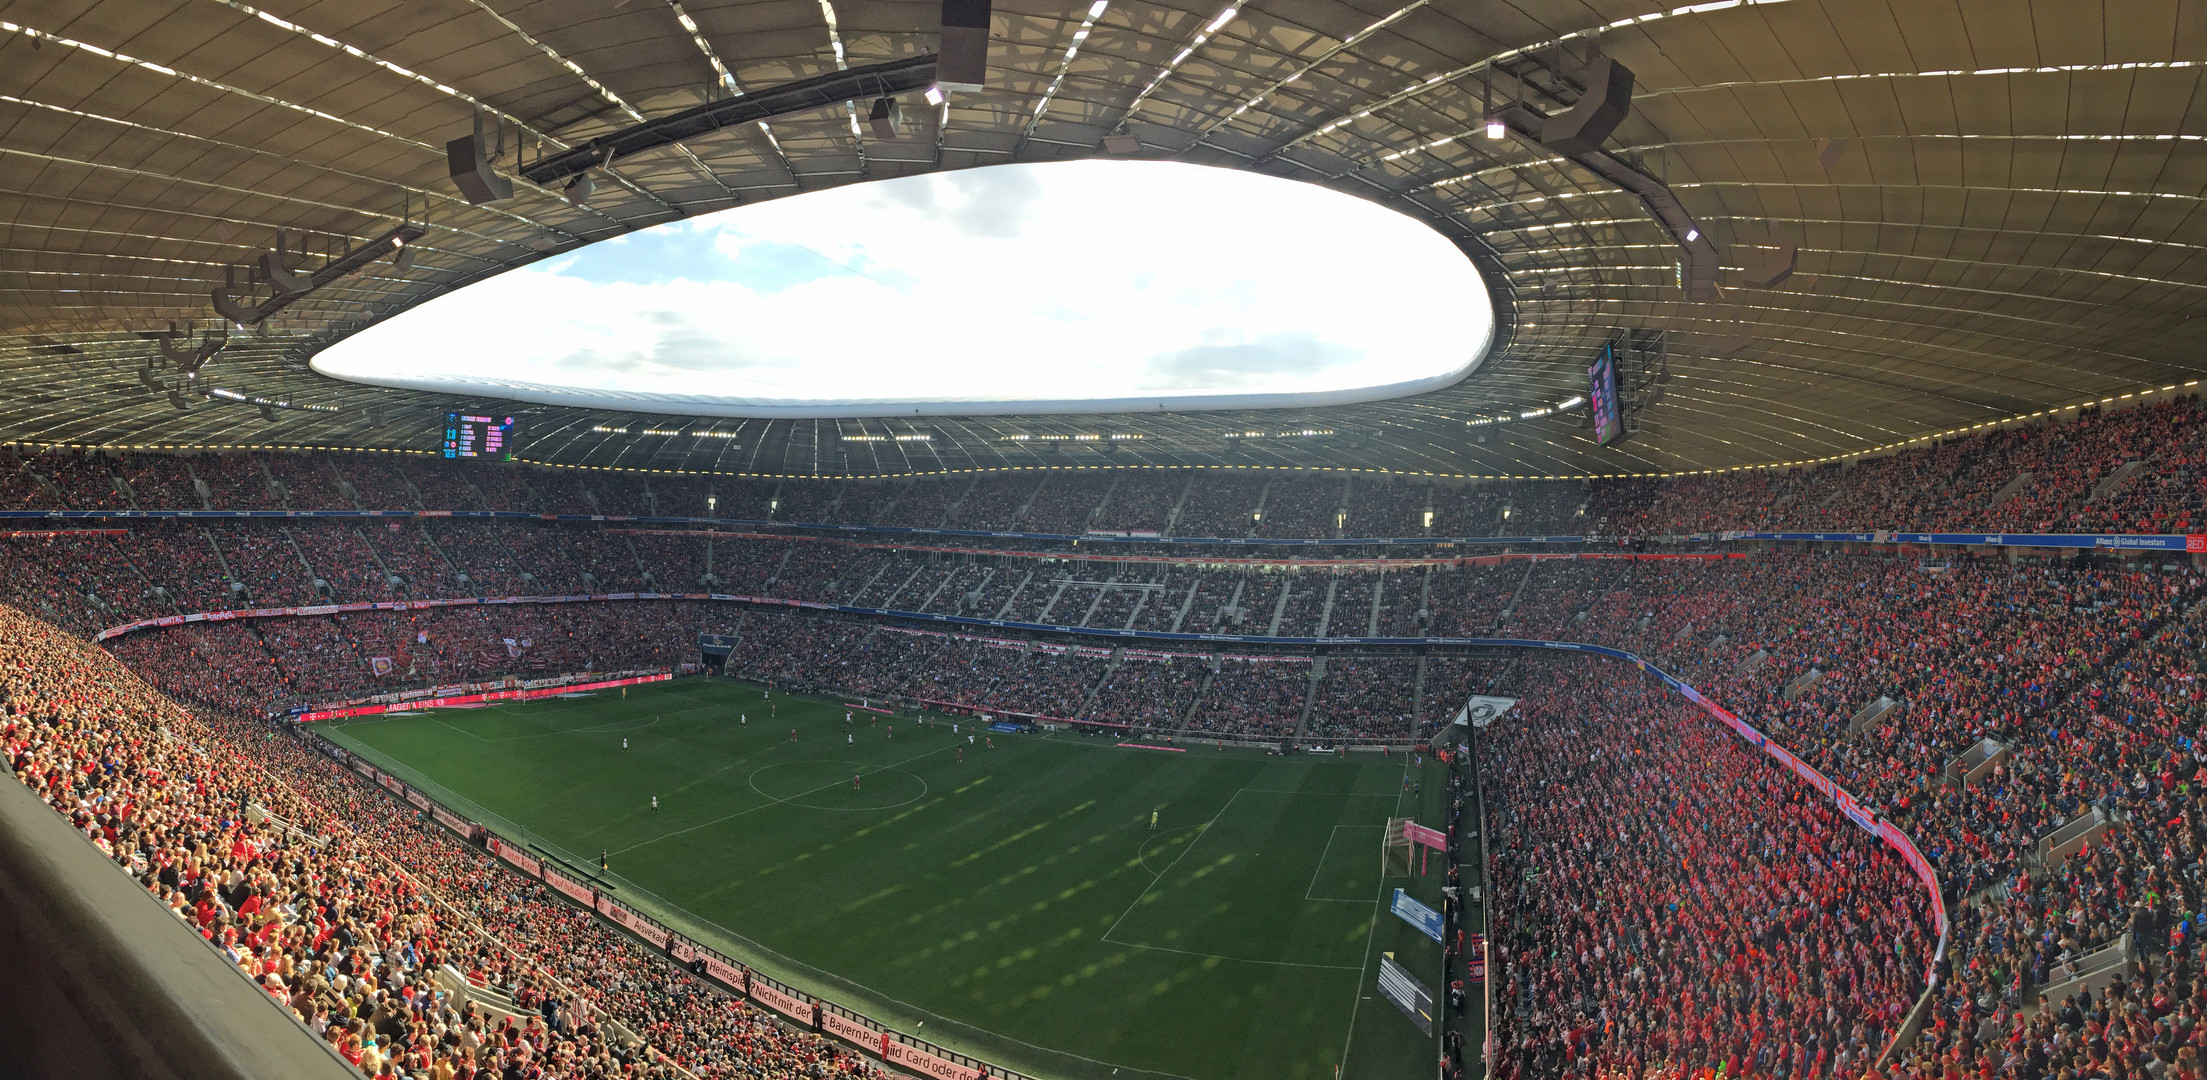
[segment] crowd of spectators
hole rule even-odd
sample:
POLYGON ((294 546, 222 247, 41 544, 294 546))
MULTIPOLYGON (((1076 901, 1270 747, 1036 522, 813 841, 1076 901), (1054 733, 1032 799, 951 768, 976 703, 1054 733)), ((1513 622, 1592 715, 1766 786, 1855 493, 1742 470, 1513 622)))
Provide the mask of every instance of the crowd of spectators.
POLYGON ((1182 495, 1191 485, 1191 476, 1187 474, 1142 472, 1123 476, 1111 492, 1090 527, 1105 530, 1155 532, 1162 534, 1168 529, 1172 512, 1182 495))
POLYGON ((1191 726, 1199 730, 1284 739, 1292 737, 1301 718, 1308 686, 1309 664, 1286 661, 1225 659, 1221 660, 1211 686, 1199 699, 1195 721, 1191 726))
POLYGON ((367 1076, 447 1080, 527 1076, 544 1080, 879 1077, 880 1071, 817 1036, 790 1029, 498 866, 489 856, 299 744, 253 723, 178 709, 107 656, 41 621, 0 607, 0 737, 14 775, 80 830, 88 842, 165 904, 186 927, 367 1076))
POLYGON ((1069 474, 1050 477, 1033 496, 1026 513, 1019 521, 1018 531, 1059 534, 1081 534, 1093 525, 1092 513, 1110 488, 1109 481, 1092 482, 1085 476, 1069 474))
POLYGON ((1123 658, 1102 682, 1089 717, 1137 728, 1172 730, 1180 727, 1202 688, 1209 668, 1202 660, 1189 657, 1166 658, 1123 658))
POLYGON ((1021 511, 1041 486, 1041 478, 1024 474, 981 476, 964 492, 943 520, 942 527, 955 529, 1002 530, 1015 528, 1021 511))
POLYGON ((183 457, 52 452, 0 462, 0 509, 491 509, 529 513, 711 515, 749 520, 1065 533, 1094 528, 1159 531, 1181 536, 1309 538, 1584 534, 1636 537, 1733 529, 1983 531, 2187 531, 2200 516, 2207 493, 2207 428, 2197 396, 2183 394, 2118 412, 2083 408, 1843 464, 1655 480, 1422 482, 1403 478, 1228 474, 1173 470, 1014 473, 963 480, 875 483, 656 476, 447 461, 373 453, 228 453, 183 457))
MULTIPOLYGON (((1206 584, 1214 585, 1209 595, 1215 595, 1225 580, 1212 581, 1217 575, 1203 574, 1184 567, 1169 566, 1163 569, 1158 585, 1134 613, 1127 628, 1146 632, 1175 632, 1185 629, 1194 630, 1196 621, 1203 621, 1203 629, 1208 629, 1208 612, 1203 611, 1206 584)), ((1209 603, 1211 612, 1224 600, 1220 598, 1209 603)))
POLYGON ((1954 945, 1928 1033, 1885 1073, 1928 1078, 2009 1069, 2022 1076, 2137 1074, 2173 1065, 2195 1026, 2177 1012, 2203 989, 2185 942, 2199 924, 2199 843, 2187 797, 2202 784, 2196 689, 2206 668, 2196 574, 1975 560, 1933 566, 1905 559, 1773 555, 1740 562, 1613 563, 1607 581, 1578 574, 1535 582, 1524 606, 1589 611, 1577 637, 1627 647, 1666 666, 1763 728, 1910 834, 1940 874, 1955 915, 1954 945), (2085 954, 2120 947, 2137 956, 2127 981, 2094 997, 2063 989, 2063 974, 2085 954), (2072 859, 2039 863, 2040 837, 2095 810, 2118 824, 2072 859), (1948 766, 1985 738, 2006 747, 2007 757, 1972 787, 1957 783, 1948 766), (1854 716, 1879 695, 1902 704, 1859 731, 1854 716))
POLYGON ((1181 515, 1170 531, 1176 536, 1239 538, 1251 535, 1259 502, 1264 492, 1266 481, 1262 476, 1230 475, 1204 478, 1190 489, 1182 505, 1181 515))
POLYGON ((1337 536, 1336 525, 1344 506, 1344 484, 1339 478, 1318 476, 1314 477, 1284 477, 1274 480, 1265 496, 1261 519, 1257 521, 1254 535, 1263 537, 1301 539, 1337 536))
POLYGON ((1322 574, 1305 573, 1288 576, 1285 583, 1288 593, 1285 606, 1281 610, 1274 636, 1295 637, 1315 637, 1320 633, 1322 617, 1326 610, 1326 601, 1342 578, 1322 574))
POLYGON ((1479 767, 1489 811, 1490 935, 1494 951, 1493 1065, 1501 1080, 1564 1076, 1853 1078, 1867 1075, 1924 987, 1938 933, 1923 888, 1896 855, 1798 779, 1656 683, 1618 665, 1589 660, 1577 665, 1541 665, 1545 678, 1481 739, 1479 767))
POLYGON ((177 698, 256 715, 286 704, 520 674, 526 676, 584 671, 672 667, 697 660, 695 629, 707 617, 703 605, 689 600, 551 605, 500 605, 376 611, 187 624, 112 638, 111 650, 177 698))
MULTIPOLYGON (((1913 836, 1948 888, 1957 934, 1930 1033, 1895 1070, 1928 1077, 2036 1059, 2135 1071, 2180 1049, 2154 1032, 2198 999, 2190 950, 2202 888, 2190 796, 2204 783, 2199 732, 2203 629, 2190 610, 2203 589, 2195 573, 2100 563, 1782 553, 1737 560, 1560 559, 1377 574, 1290 573, 1003 558, 982 562, 821 542, 627 535, 603 529, 446 520, 393 532, 376 523, 131 525, 129 536, 9 541, 8 597, 78 635, 128 619, 229 604, 220 553, 254 603, 311 601, 301 557, 340 599, 390 599, 386 566, 413 591, 510 595, 635 587, 691 588, 709 559, 723 590, 1065 623, 1256 634, 1312 635, 1332 586, 1331 635, 1362 636, 1378 589, 1381 633, 1556 638, 1615 645, 1647 657, 1733 707, 1913 836), (2038 1009, 2032 994, 2081 955, 2116 943, 2137 950, 2134 978, 2113 994, 2038 1009), (2035 863, 2039 836, 2096 808, 2118 825, 2069 862, 2035 863), (1986 738, 2005 746, 2003 762, 1971 787, 1954 783, 1946 766, 1986 738), (1862 706, 1883 695, 1901 703, 1878 723, 1856 725, 1862 706), (1214 625, 1229 604, 1242 619, 1214 625)), ((518 672, 668 665, 695 658, 694 630, 731 620, 742 636, 728 670, 786 684, 940 700, 978 709, 1289 738, 1308 712, 1307 738, 1431 729, 1477 684, 1526 687, 1533 671, 1435 657, 1426 670, 1424 715, 1411 717, 1414 660, 1334 657, 1320 680, 1303 661, 1109 660, 1104 654, 1030 649, 791 614, 736 614, 708 604, 638 602, 363 614, 186 626, 117 639, 115 653, 177 696, 219 708, 254 712, 284 700, 518 672)), ((1350 519, 1471 521, 1490 512, 1501 532, 1569 531, 1580 509, 1612 532, 1895 524, 1891 512, 1931 526, 2190 528, 2199 496, 2196 401, 2188 400, 1933 446, 1840 469, 1593 484, 1349 485, 1350 519), (2129 484, 2092 496, 2130 461, 2129 484)), ((120 491, 190 490, 157 460, 46 455, 7 475, 0 496, 35 506, 120 491)), ((941 506, 1007 514, 1043 490, 1056 514, 1112 481, 1014 476, 931 485, 941 506)), ((194 459, 210 488, 242 498, 337 490, 298 460, 194 459)), ((581 496, 531 471, 482 469, 460 482, 495 507, 581 496)), ((1182 518, 1258 499, 1262 477, 1197 478, 1182 518)), ((881 487, 799 485, 750 492, 809 490, 798 506, 849 516, 881 487)), ((362 495, 400 466, 362 455, 324 461, 362 495)), ((1159 503, 1174 474, 1126 478, 1112 491, 1159 503)), ((1831 1031, 1824 1072, 1860 1056, 1853 1027, 1831 1031)), ((409 461, 397 484, 426 492, 455 474, 409 461)), ((655 480, 648 503, 698 493, 655 480)))
POLYGON ((1431 734, 1430 729, 1411 731, 1412 695, 1417 665, 1416 659, 1352 659, 1336 657, 1328 661, 1325 674, 1315 684, 1305 736, 1316 742, 1338 737, 1391 737, 1420 741, 1431 734))
POLYGON ((2183 533, 2199 520, 2207 485, 2207 409, 2189 393, 2112 414, 2092 407, 1900 451, 1887 456, 1790 471, 1757 470, 1677 479, 1598 482, 1587 516, 1589 530, 1608 536, 1644 537, 1735 529, 1785 531, 1954 531, 2183 533))

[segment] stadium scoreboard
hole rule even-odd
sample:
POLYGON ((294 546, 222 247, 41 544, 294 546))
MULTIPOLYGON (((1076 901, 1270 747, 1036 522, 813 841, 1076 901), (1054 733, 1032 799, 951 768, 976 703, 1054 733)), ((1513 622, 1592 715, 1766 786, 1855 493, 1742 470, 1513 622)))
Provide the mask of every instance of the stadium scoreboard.
POLYGON ((509 416, 503 418, 453 412, 446 414, 441 455, 445 458, 481 458, 504 461, 513 460, 511 442, 514 418, 509 416))

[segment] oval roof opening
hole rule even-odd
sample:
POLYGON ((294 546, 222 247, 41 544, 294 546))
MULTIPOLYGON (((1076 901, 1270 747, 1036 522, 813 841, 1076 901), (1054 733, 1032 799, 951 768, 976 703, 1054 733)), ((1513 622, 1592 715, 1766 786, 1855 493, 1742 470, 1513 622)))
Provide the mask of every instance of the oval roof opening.
POLYGON ((1097 160, 997 166, 901 177, 792 196, 651 227, 524 266, 420 304, 328 347, 312 361, 317 372, 354 382, 563 405, 712 416, 831 417, 1111 412, 1323 405, 1375 400, 1438 389, 1472 372, 1494 338, 1494 309, 1482 278, 1456 246, 1420 221, 1366 200, 1307 184, 1235 170, 1162 162, 1097 160))

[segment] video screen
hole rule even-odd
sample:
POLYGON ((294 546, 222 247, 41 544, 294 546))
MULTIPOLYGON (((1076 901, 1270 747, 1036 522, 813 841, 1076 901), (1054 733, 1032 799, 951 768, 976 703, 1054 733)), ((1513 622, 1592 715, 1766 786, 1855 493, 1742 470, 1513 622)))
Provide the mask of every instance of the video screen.
POLYGON ((1615 353, 1613 343, 1605 343, 1595 363, 1589 369, 1588 407, 1592 417, 1597 446, 1608 446, 1622 439, 1625 434, 1618 397, 1615 353))
POLYGON ((512 434, 515 421, 513 417, 496 417, 453 412, 446 414, 441 455, 446 458, 478 458, 502 461, 513 461, 512 434))

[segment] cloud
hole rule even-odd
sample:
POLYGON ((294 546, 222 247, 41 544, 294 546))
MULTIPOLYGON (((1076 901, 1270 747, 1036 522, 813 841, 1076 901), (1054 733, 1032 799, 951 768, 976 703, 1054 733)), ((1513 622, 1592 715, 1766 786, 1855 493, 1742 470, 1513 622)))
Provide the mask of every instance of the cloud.
POLYGON ((1350 399, 1366 388, 1450 380, 1475 359, 1491 332, 1491 311, 1480 278, 1453 245, 1421 223, 1364 200, 1305 184, 1236 171, 1167 163, 1093 161, 971 169, 859 184, 775 200, 641 231, 621 246, 596 245, 461 289, 355 335, 315 358, 316 369, 340 378, 431 389, 513 384, 516 397, 556 403, 638 402, 673 412, 752 416, 799 409, 825 414, 1000 411, 1079 411, 1081 400, 1147 398, 1221 404, 1221 394, 1258 405, 1350 399))
POLYGON ((1360 351, 1341 343, 1322 340, 1309 334, 1273 334, 1254 342, 1220 345, 1201 345, 1149 359, 1146 384, 1163 389, 1192 389, 1216 392, 1221 389, 1256 389, 1272 381, 1346 367, 1360 355, 1360 351))

